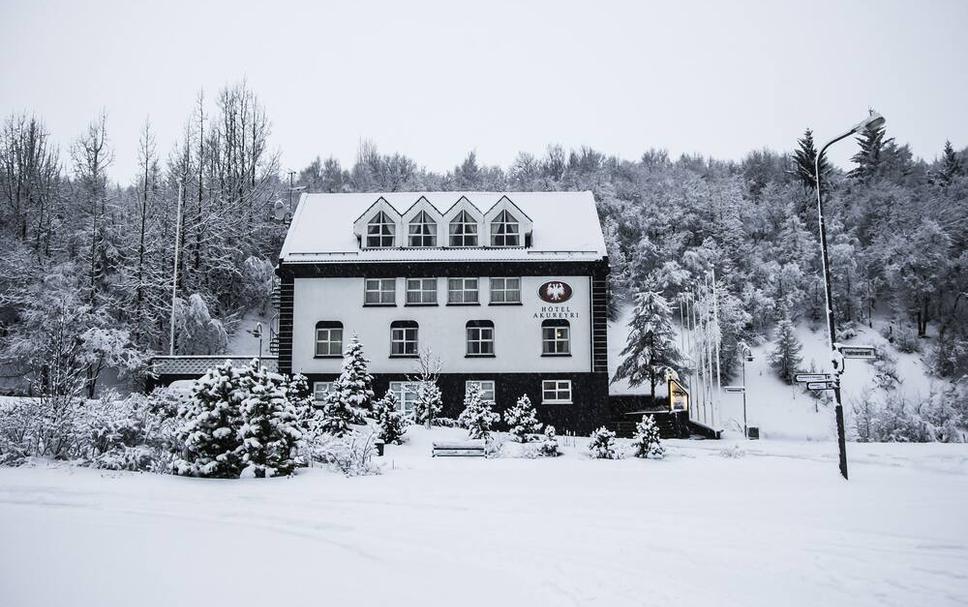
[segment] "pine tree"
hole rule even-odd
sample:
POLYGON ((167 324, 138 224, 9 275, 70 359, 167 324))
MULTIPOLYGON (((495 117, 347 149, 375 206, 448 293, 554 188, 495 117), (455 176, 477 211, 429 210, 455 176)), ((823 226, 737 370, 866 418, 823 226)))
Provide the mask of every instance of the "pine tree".
POLYGON ((505 412, 505 421, 509 428, 510 434, 514 437, 516 441, 522 443, 529 442, 531 435, 539 433, 543 425, 538 421, 535 409, 527 395, 524 395, 517 400, 516 404, 505 412))
POLYGON ((612 381, 628 377, 630 385, 636 386, 648 381, 650 385, 652 399, 655 400, 655 388, 665 367, 677 368, 681 363, 681 356, 676 346, 676 340, 672 325, 672 312, 668 303, 660 293, 650 290, 635 295, 635 308, 627 343, 620 355, 626 358, 619 366, 612 381))
POLYGON ((178 416, 181 423, 175 434, 179 443, 183 445, 183 451, 173 460, 173 472, 180 475, 225 478, 237 478, 243 468, 243 446, 238 431, 241 424, 240 407, 244 393, 241 388, 239 372, 227 362, 210 370, 196 382, 193 396, 180 410, 178 416))
POLYGON ((556 431, 554 426, 549 425, 545 427, 544 435, 539 448, 540 455, 547 457, 555 457, 561 455, 557 438, 556 431))
MULTIPOLYGON (((817 151, 815 147, 812 130, 808 128, 804 131, 804 136, 798 140, 798 147, 794 154, 794 162, 795 166, 792 172, 806 188, 812 189, 816 188, 816 165, 817 151)), ((826 181, 831 169, 825 154, 820 160, 820 166, 821 184, 826 192, 827 186, 826 181)))
POLYGON ((636 424, 636 430, 631 443, 635 450, 635 457, 644 458, 662 458, 664 454, 664 449, 661 443, 660 433, 653 416, 649 415, 643 415, 642 420, 636 424))
POLYGON ((340 376, 334 381, 332 390, 327 396, 323 406, 320 430, 336 436, 342 436, 349 432, 349 424, 362 423, 364 411, 371 409, 374 396, 372 388, 372 377, 368 371, 368 361, 363 354, 363 346, 358 342, 358 337, 354 335, 344 354, 340 376))
POLYGON ((934 178, 935 183, 944 187, 950 185, 955 178, 963 174, 963 167, 950 141, 946 141, 943 151, 940 168, 936 172, 934 178))
POLYGON ((801 351, 802 345, 796 335, 794 326, 789 318, 785 318, 777 325, 777 343, 775 348, 770 354, 770 365, 787 384, 793 384, 794 377, 802 363, 801 351))
POLYGON ((882 125, 877 127, 867 127, 857 140, 861 149, 850 160, 858 165, 848 173, 848 177, 866 181, 877 175, 882 164, 884 149, 893 147, 893 138, 884 139, 886 128, 882 125))
POLYGON ((243 462, 254 467, 255 477, 287 475, 292 472, 296 463, 291 454, 301 436, 298 426, 298 418, 295 407, 288 398, 288 381, 281 375, 269 372, 254 359, 251 364, 240 372, 240 389, 245 395, 240 403, 241 425, 239 432, 243 447, 243 462))
POLYGON ((618 459, 618 454, 615 448, 615 433, 602 426, 596 430, 591 434, 588 446, 588 450, 591 456, 598 459, 618 459))
POLYGON ((376 421, 378 428, 378 437, 388 444, 402 444, 407 427, 406 421, 399 409, 399 403, 393 391, 388 391, 382 399, 375 402, 374 406, 376 421))
POLYGON ((416 393, 416 397, 413 404, 414 417, 417 423, 425 424, 428 428, 432 425, 433 419, 439 415, 443 408, 442 395, 440 390, 436 383, 432 381, 421 381, 417 383, 416 393))
POLYGON ((464 408, 457 420, 460 425, 468 430, 469 437, 473 439, 488 439, 493 424, 498 421, 500 416, 491 409, 493 403, 484 399, 480 386, 476 383, 471 383, 467 389, 464 401, 464 408))

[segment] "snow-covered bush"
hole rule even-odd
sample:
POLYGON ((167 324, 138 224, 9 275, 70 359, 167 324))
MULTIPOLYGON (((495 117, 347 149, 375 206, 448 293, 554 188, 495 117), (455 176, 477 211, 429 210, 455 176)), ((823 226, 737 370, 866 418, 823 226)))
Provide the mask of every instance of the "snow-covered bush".
POLYGON ((301 436, 297 411, 288 396, 289 381, 281 375, 268 371, 254 359, 249 366, 242 371, 239 386, 244 395, 240 403, 241 426, 238 431, 242 442, 242 463, 251 469, 257 478, 290 474, 298 463, 293 456, 293 450, 301 436))
POLYGON ((464 402, 464 409, 457 420, 460 425, 468 430, 469 437, 473 439, 488 439, 493 424, 499 420, 499 414, 492 411, 491 402, 483 398, 483 393, 478 383, 470 383, 466 391, 464 402))
POLYGON ((921 343, 915 330, 906 324, 902 324, 895 327, 890 340, 894 345, 897 350, 903 353, 912 353, 921 351, 921 343))
POLYGON ((879 394, 866 391, 860 397, 852 402, 852 410, 856 435, 859 442, 929 442, 933 439, 928 426, 905 396, 895 391, 879 394))
POLYGON ((372 461, 375 454, 375 435, 370 432, 363 434, 359 432, 352 432, 342 436, 335 436, 327 434, 322 434, 311 437, 305 442, 305 451, 310 461, 331 467, 349 477, 379 474, 381 469, 372 461))
POLYGON ((442 410, 443 406, 441 390, 434 381, 424 380, 416 383, 416 397, 413 404, 414 421, 419 424, 424 424, 428 427, 434 425, 434 421, 442 410))
POLYGON ((602 459, 618 459, 619 455, 615 448, 615 442, 616 434, 603 426, 592 432, 587 448, 589 453, 593 458, 602 459))
POLYGON ((505 412, 505 421, 509 428, 509 432, 516 442, 529 442, 535 434, 540 433, 543 424, 538 421, 535 409, 527 395, 523 395, 517 400, 516 404, 505 412))
POLYGON ((659 430, 655 423, 654 417, 650 415, 643 415, 642 420, 636 424, 636 431, 631 442, 634 452, 635 457, 642 458, 662 458, 664 454, 664 449, 661 443, 659 430))
POLYGON ((459 421, 452 418, 441 417, 437 417, 432 420, 432 426, 439 427, 453 428, 462 427, 459 421))
POLYGON ((549 425, 545 427, 544 434, 540 444, 539 450, 540 456, 551 457, 555 457, 561 455, 555 428, 554 426, 549 425))
POLYGON ((733 445, 730 447, 724 448, 720 450, 721 457, 728 459, 737 459, 741 458, 745 456, 745 451, 738 445, 733 445))
POLYGON ((399 404, 393 391, 387 391, 386 395, 381 400, 374 402, 374 410, 379 439, 383 440, 385 444, 402 444, 404 435, 407 429, 407 423, 399 408, 399 404))

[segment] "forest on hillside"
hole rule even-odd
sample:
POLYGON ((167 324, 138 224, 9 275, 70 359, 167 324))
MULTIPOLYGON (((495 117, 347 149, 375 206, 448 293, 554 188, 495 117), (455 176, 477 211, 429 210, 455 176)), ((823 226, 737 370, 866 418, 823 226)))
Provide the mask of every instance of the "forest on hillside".
MULTIPOLYGON (((48 132, 42 116, 15 111, 3 121, 0 139, 0 371, 10 389, 33 394, 66 393, 94 396, 105 369, 137 382, 151 353, 168 353, 173 323, 176 354, 222 353, 243 315, 254 308, 264 313, 270 305, 275 261, 287 226, 273 218, 273 204, 290 193, 272 144, 270 116, 245 83, 225 87, 212 100, 201 95, 185 113, 184 132, 172 150, 159 150, 149 121, 139 134, 112 133, 107 115, 95 116, 81 135, 48 132), (115 141, 137 137, 139 171, 120 184, 108 180, 115 141), (178 195, 183 199, 182 229, 178 229, 178 195), (179 260, 174 259, 176 234, 181 243, 179 260), (173 272, 177 296, 172 315, 173 272)), ((739 162, 692 156, 673 157, 644 143, 638 159, 621 159, 590 148, 567 150, 553 143, 541 157, 521 152, 509 167, 481 166, 473 151, 446 173, 430 172, 408 156, 383 153, 364 140, 352 167, 320 155, 297 174, 296 185, 317 192, 444 190, 591 190, 597 199, 610 255, 612 304, 647 288, 674 302, 714 268, 718 282, 724 376, 734 373, 738 342, 762 339, 787 322, 822 322, 823 287, 819 254, 814 167, 816 144, 808 128, 788 152, 754 150, 739 162)), ((827 196, 827 221, 836 314, 843 331, 877 317, 892 318, 890 337, 900 350, 922 350, 929 372, 953 386, 968 382, 968 184, 968 150, 946 145, 933 160, 917 158, 882 127, 858 136, 852 165, 846 173, 822 159, 820 182, 827 196)))

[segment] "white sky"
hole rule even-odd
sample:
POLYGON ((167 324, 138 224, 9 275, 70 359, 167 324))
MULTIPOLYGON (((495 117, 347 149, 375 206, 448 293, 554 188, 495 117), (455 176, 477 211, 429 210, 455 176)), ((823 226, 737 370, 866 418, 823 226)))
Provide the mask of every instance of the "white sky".
MULTIPOLYGON (((320 2, 67 2, 0 0, 0 112, 31 110, 43 118, 64 150, 101 108, 107 109, 109 133, 117 154, 112 177, 127 182, 135 172, 138 130, 149 115, 165 157, 190 114, 199 88, 211 96, 224 84, 246 78, 265 106, 273 124, 272 144, 282 150, 282 169, 300 169, 318 154, 352 163, 360 138, 372 138, 383 152, 401 151, 432 170, 449 170, 473 148, 482 163, 508 165, 519 150, 542 154, 547 144, 586 145, 633 160, 650 147, 736 159, 755 148, 790 149, 807 125, 823 140, 858 121, 871 105, 887 117, 889 133, 925 158, 935 158, 947 138, 958 148, 968 145, 968 1, 907 2, 818 0, 722 2, 488 1, 320 2)), ((854 147, 843 142, 832 158, 845 165, 854 147)))

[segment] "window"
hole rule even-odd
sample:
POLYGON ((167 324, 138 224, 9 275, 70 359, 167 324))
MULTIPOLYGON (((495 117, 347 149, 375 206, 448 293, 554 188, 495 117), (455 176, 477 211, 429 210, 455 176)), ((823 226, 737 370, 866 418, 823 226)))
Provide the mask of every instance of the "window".
POLYGON ((407 278, 406 305, 437 305, 437 278, 419 278, 413 279, 407 278))
POLYGON ((330 392, 331 394, 333 387, 333 382, 314 382, 313 387, 313 397, 315 401, 323 401, 330 392))
POLYGON ((465 382, 465 392, 473 385, 479 386, 482 392, 482 398, 493 403, 495 402, 495 382, 492 380, 469 380, 465 382))
POLYGON ((494 357, 494 322, 487 320, 473 320, 466 323, 466 356, 471 357, 494 357))
POLYGON ((451 247, 473 247, 478 246, 478 224, 470 214, 466 211, 461 211, 450 223, 449 230, 451 247))
POLYGON ((342 346, 343 326, 341 322, 335 321, 321 321, 316 324, 315 335, 315 357, 338 357, 342 356, 342 346))
POLYGON ((437 224, 426 211, 420 211, 409 224, 409 247, 435 247, 437 244, 437 224))
POLYGON ((365 294, 364 305, 395 305, 395 288, 396 280, 392 278, 387 279, 365 279, 365 294))
POLYGON ((511 247, 520 246, 520 226, 515 217, 505 210, 500 212, 491 225, 491 245, 497 247, 511 247))
POLYGON ((478 278, 450 278, 448 281, 448 304, 478 304, 478 278))
POLYGON ((542 380, 542 403, 547 404, 572 404, 572 385, 571 380, 542 380))
POLYGON ((520 278, 490 278, 490 304, 517 304, 521 302, 520 293, 520 278))
POLYGON ((390 382, 389 387, 390 391, 393 392, 397 399, 399 410, 408 414, 413 412, 414 404, 417 398, 417 382, 398 382, 390 382))
POLYGON ((381 211, 371 219, 367 226, 367 235, 366 246, 369 248, 383 248, 394 247, 396 224, 385 212, 381 211))
POLYGON ((568 320, 554 319, 552 320, 546 320, 542 322, 542 356, 570 356, 570 326, 568 320))
POLYGON ((414 321, 395 321, 391 323, 391 357, 416 357, 418 354, 418 324, 414 321))

